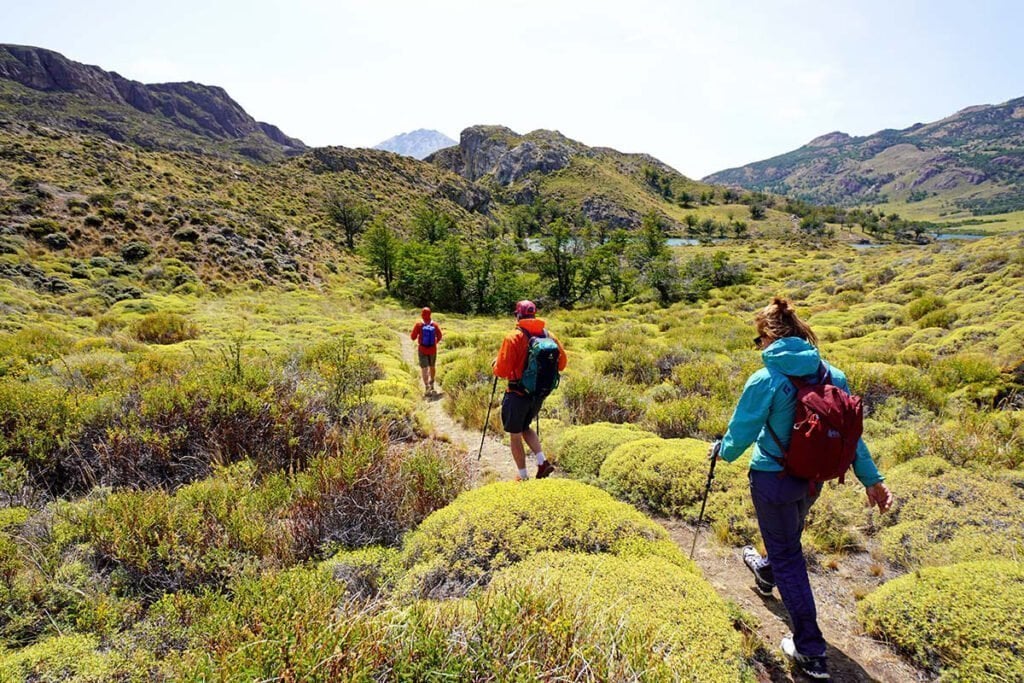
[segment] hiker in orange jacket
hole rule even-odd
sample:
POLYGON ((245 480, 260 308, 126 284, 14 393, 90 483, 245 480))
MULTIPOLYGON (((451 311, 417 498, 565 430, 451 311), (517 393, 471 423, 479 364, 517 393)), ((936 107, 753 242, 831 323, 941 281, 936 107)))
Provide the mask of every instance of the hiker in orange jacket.
POLYGON ((431 309, 425 306, 421 312, 422 320, 417 322, 411 332, 411 339, 418 341, 418 360, 425 388, 425 392, 428 397, 435 393, 434 386, 436 367, 437 345, 442 340, 442 330, 432 319, 431 309))
POLYGON ((517 480, 528 480, 525 458, 524 440, 536 457, 537 465, 536 479, 545 478, 553 472, 554 466, 546 460, 538 435, 529 425, 538 414, 548 392, 529 394, 521 383, 529 358, 531 340, 549 338, 557 345, 557 371, 562 373, 567 363, 567 357, 561 343, 545 329, 545 322, 535 317, 536 307, 533 302, 525 300, 517 303, 515 309, 516 327, 503 341, 494 365, 494 376, 508 380, 508 386, 502 402, 501 418, 504 430, 510 434, 511 450, 518 472, 517 480))

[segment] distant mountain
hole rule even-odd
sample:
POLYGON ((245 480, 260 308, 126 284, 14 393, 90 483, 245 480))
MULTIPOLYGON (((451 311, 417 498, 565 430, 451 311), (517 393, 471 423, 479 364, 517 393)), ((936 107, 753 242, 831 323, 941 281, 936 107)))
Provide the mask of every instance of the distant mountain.
POLYGON ((918 124, 903 130, 887 129, 865 137, 854 137, 838 132, 823 135, 794 151, 770 159, 712 174, 705 181, 794 196, 816 202, 848 205, 881 202, 926 202, 939 213, 966 210, 979 214, 1024 209, 1024 97, 998 105, 972 106, 934 123, 918 124))
POLYGON ((255 120, 221 88, 190 82, 146 85, 94 66, 78 63, 56 52, 40 48, 14 45, 0 45, 0 117, 9 116, 23 122, 30 121, 67 129, 101 133, 115 140, 131 142, 148 149, 164 149, 244 156, 260 160, 270 160, 301 152, 305 147, 302 141, 288 136, 275 126, 255 120))
POLYGON ((408 133, 403 133, 392 137, 374 146, 374 149, 388 151, 422 160, 438 150, 456 145, 456 141, 436 130, 418 129, 408 133))

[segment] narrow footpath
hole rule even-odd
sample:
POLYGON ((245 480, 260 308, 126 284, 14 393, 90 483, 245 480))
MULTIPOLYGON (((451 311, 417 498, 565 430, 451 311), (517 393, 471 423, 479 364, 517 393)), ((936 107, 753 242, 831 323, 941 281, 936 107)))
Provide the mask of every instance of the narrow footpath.
MULTIPOLYGON (((833 680, 840 683, 853 682, 910 683, 932 681, 932 677, 910 666, 885 645, 862 634, 856 620, 855 591, 870 589, 884 581, 885 577, 873 577, 869 569, 872 561, 868 553, 854 553, 840 558, 837 570, 813 570, 810 575, 819 613, 819 624, 829 644, 829 662, 833 680)), ((694 559, 701 568, 707 580, 724 599, 732 601, 759 621, 758 635, 771 652, 777 652, 782 637, 789 633, 785 609, 776 592, 773 598, 763 598, 754 591, 752 578, 740 558, 738 549, 721 545, 706 527, 700 534, 694 559)), ((472 485, 479 486, 496 481, 514 479, 516 472, 508 446, 496 434, 486 436, 479 461, 481 432, 466 430, 443 409, 443 396, 438 395, 423 401, 435 438, 445 440, 465 449, 468 455, 472 485)), ((693 539, 693 527, 680 521, 655 517, 684 552, 688 553, 693 539)), ((809 681, 799 674, 791 674, 780 666, 772 666, 759 677, 760 682, 809 681)), ((401 335, 403 357, 419 376, 415 344, 405 335, 401 335)))
MULTIPOLYGON (((433 431, 431 436, 454 444, 466 450, 469 456, 470 474, 473 487, 497 481, 514 479, 517 473, 508 446, 501 441, 500 435, 488 434, 484 440, 481 453, 481 432, 468 430, 451 417, 443 408, 443 394, 439 393, 432 397, 422 399, 433 431)), ((403 357, 419 377, 419 370, 416 354, 416 344, 406 335, 401 335, 403 357)), ((422 393, 422 382, 417 382, 422 393)), ((495 410, 501 409, 495 405, 495 410)))

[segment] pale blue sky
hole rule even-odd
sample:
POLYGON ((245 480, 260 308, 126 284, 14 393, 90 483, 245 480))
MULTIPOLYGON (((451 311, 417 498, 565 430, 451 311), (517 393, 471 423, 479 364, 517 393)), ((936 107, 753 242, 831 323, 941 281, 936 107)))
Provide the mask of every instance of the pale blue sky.
POLYGON ((0 0, 0 42, 42 46, 142 81, 190 80, 222 86, 254 116, 314 145, 370 146, 395 134, 420 127, 435 128, 455 138, 463 127, 478 123, 504 124, 522 133, 537 128, 554 128, 587 144, 653 154, 693 177, 783 153, 833 129, 857 135, 934 120, 973 104, 996 103, 1024 95, 1024 3, 1019 1, 829 0, 561 2, 557 0, 483 0, 290 2, 95 0, 0 0))

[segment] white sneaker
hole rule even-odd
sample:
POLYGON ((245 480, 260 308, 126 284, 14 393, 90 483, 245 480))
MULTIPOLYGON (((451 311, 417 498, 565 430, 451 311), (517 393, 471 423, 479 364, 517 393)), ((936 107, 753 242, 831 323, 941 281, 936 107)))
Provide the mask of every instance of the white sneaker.
POLYGON ((791 635, 783 638, 781 644, 781 648, 786 656, 791 659, 799 670, 805 675, 811 678, 819 680, 829 680, 831 677, 828 670, 827 661, 826 657, 811 657, 803 655, 797 651, 793 637, 791 635))

